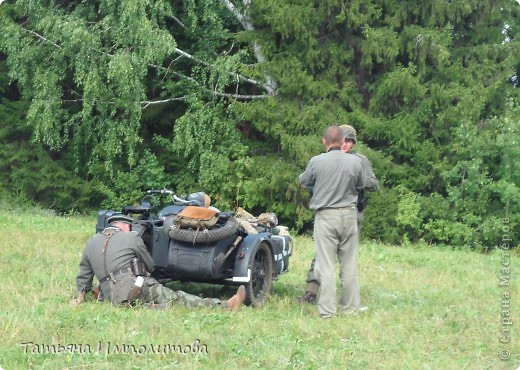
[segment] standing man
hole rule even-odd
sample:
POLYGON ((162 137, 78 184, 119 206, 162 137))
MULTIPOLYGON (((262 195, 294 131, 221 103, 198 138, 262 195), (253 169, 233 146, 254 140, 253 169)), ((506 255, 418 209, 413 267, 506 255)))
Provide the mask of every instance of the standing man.
MULTIPOLYGON (((340 150, 345 153, 349 153, 357 156, 361 159, 363 168, 365 175, 365 185, 364 190, 359 193, 357 203, 358 218, 357 220, 359 237, 361 232, 361 224, 364 217, 364 210, 369 200, 365 196, 364 191, 377 191, 379 188, 379 183, 371 164, 367 157, 354 151, 354 147, 357 142, 356 130, 351 125, 342 125, 339 127, 343 130, 344 140, 340 150)), ((307 285, 305 293, 300 297, 296 298, 298 303, 308 303, 315 304, 317 300, 317 295, 319 288, 319 283, 314 272, 315 259, 312 259, 311 266, 307 276, 307 285)))
POLYGON ((379 182, 374 172, 371 164, 367 157, 355 151, 354 147, 357 142, 356 130, 352 126, 344 124, 339 127, 343 130, 344 139, 341 149, 344 153, 349 153, 357 156, 361 159, 364 173, 365 173, 365 183, 364 190, 360 192, 357 203, 358 213, 358 229, 361 230, 361 223, 364 217, 364 210, 368 202, 368 200, 364 193, 365 190, 374 192, 379 190, 379 182))
POLYGON ((100 284, 102 296, 114 304, 131 304, 138 299, 144 303, 148 303, 150 308, 161 308, 175 302, 191 307, 203 306, 208 307, 220 307, 234 311, 239 310, 245 299, 246 294, 244 286, 240 286, 236 294, 227 301, 223 302, 215 298, 203 298, 180 291, 174 291, 164 286, 153 278, 149 277, 149 272, 153 271, 154 267, 153 260, 146 247, 141 237, 131 231, 132 219, 128 217, 118 215, 108 219, 110 226, 90 238, 85 247, 80 264, 80 271, 76 278, 78 293, 77 298, 72 300, 71 305, 75 307, 84 301, 86 293, 92 290, 92 282, 95 275, 100 284))
POLYGON ((325 130, 322 140, 327 152, 311 158, 306 169, 299 177, 299 181, 302 186, 313 189, 313 194, 308 207, 315 211, 314 228, 314 233, 316 256, 316 263, 315 270, 321 289, 318 305, 320 317, 329 318, 337 314, 336 274, 335 269, 336 258, 339 258, 342 290, 341 299, 341 309, 346 312, 357 312, 360 308, 360 295, 358 277, 358 236, 357 213, 356 205, 359 193, 364 189, 365 181, 365 176, 360 158, 354 155, 342 153, 341 148, 344 141, 343 132, 339 126, 330 126, 325 130))

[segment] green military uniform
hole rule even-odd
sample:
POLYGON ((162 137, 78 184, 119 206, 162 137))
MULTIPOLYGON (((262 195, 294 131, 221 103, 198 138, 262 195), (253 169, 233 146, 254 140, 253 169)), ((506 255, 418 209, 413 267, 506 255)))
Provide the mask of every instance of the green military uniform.
MULTIPOLYGON (((361 154, 354 151, 350 151, 351 154, 358 156, 361 160, 362 165, 365 176, 365 183, 364 190, 369 191, 375 191, 379 190, 379 182, 373 170, 370 162, 367 157, 361 154)), ((364 191, 358 200, 358 228, 360 233, 361 227, 361 222, 364 216, 364 208, 359 206, 360 201, 363 202, 362 197, 364 197, 364 191)))
MULTIPOLYGON (((87 292, 91 290, 94 276, 98 279, 104 298, 116 304, 123 303, 120 297, 126 298, 136 279, 131 269, 132 259, 136 257, 144 263, 147 271, 153 271, 154 267, 153 260, 140 236, 133 232, 126 232, 114 227, 110 227, 89 239, 84 250, 80 264, 80 271, 76 278, 78 291, 87 292), (124 283, 129 280, 129 284, 124 283)), ((200 306, 212 307, 221 305, 221 300, 213 298, 203 298, 180 291, 174 291, 164 286, 151 277, 145 277, 143 286, 138 298, 144 303, 155 304, 168 304, 176 302, 192 307, 200 306)))

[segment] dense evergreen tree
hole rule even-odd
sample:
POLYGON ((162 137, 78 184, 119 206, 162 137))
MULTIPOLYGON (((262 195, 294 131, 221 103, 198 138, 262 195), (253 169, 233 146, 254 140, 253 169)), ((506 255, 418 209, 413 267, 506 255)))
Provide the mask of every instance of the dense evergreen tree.
MULTIPOLYGON (((268 209, 278 213, 283 222, 299 229, 309 228, 312 216, 305 206, 309 195, 298 188, 295 179, 311 156, 322 151, 318 137, 330 123, 350 123, 358 129, 358 149, 370 158, 384 190, 371 195, 363 232, 366 236, 391 242, 419 240, 483 247, 498 244, 504 223, 519 236, 518 132, 519 128, 518 85, 519 54, 518 33, 520 6, 513 0, 398 1, 394 0, 351 1, 269 0, 241 1, 219 0, 170 2, 163 0, 34 1, 20 0, 0 4, 0 49, 6 55, 10 79, 21 88, 20 106, 27 104, 28 135, 51 151, 56 164, 75 170, 75 176, 99 189, 110 205, 136 199, 140 191, 153 186, 168 186, 185 193, 201 189, 211 194, 221 208, 241 205, 254 211, 268 209)), ((4 99, 18 100, 4 92, 4 99)))
MULTIPOLYGON (((373 150, 364 152, 374 162, 374 166, 384 185, 383 191, 372 198, 367 213, 366 235, 396 242, 408 239, 471 245, 476 247, 496 245, 500 239, 503 218, 516 218, 518 207, 518 179, 510 175, 518 172, 508 158, 514 151, 516 136, 512 135, 503 141, 505 132, 518 133, 519 118, 515 100, 519 94, 510 80, 518 66, 518 41, 514 38, 520 6, 512 1, 452 1, 448 2, 384 1, 266 1, 251 2, 257 30, 249 39, 265 40, 273 78, 279 83, 280 97, 269 102, 239 103, 241 110, 254 127, 280 145, 289 157, 297 159, 301 167, 308 159, 310 141, 316 141, 315 135, 331 122, 350 123, 358 129, 364 144, 373 150), (509 195, 494 189, 501 182, 509 195)), ((302 211, 301 221, 311 216, 302 211)))

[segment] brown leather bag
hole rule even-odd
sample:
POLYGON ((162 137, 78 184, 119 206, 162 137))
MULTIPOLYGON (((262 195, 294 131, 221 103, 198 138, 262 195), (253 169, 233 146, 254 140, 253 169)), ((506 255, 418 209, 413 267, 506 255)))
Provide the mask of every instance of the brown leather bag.
POLYGON ((178 214, 176 222, 180 228, 204 229, 209 229, 215 225, 218 220, 219 216, 219 211, 203 207, 193 206, 188 206, 178 214))

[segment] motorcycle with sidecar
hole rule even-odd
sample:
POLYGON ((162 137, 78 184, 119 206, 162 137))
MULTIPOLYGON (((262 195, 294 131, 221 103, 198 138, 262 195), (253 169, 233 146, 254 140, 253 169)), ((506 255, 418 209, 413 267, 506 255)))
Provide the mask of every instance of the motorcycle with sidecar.
POLYGON ((163 283, 174 281, 207 283, 236 286, 244 285, 246 289, 246 304, 253 306, 260 306, 265 303, 269 296, 273 281, 288 270, 293 241, 286 228, 277 226, 277 218, 273 213, 265 219, 255 218, 239 219, 231 212, 221 212, 216 209, 210 228, 196 223, 184 227, 179 221, 188 208, 197 211, 211 208, 201 200, 202 193, 194 193, 186 198, 178 197, 171 189, 147 190, 138 206, 124 206, 120 211, 112 210, 99 210, 96 231, 99 232, 109 226, 109 218, 119 215, 128 216, 132 221, 132 230, 141 236, 154 261, 155 268, 151 276, 163 283), (243 227, 245 221, 248 227, 243 227))

